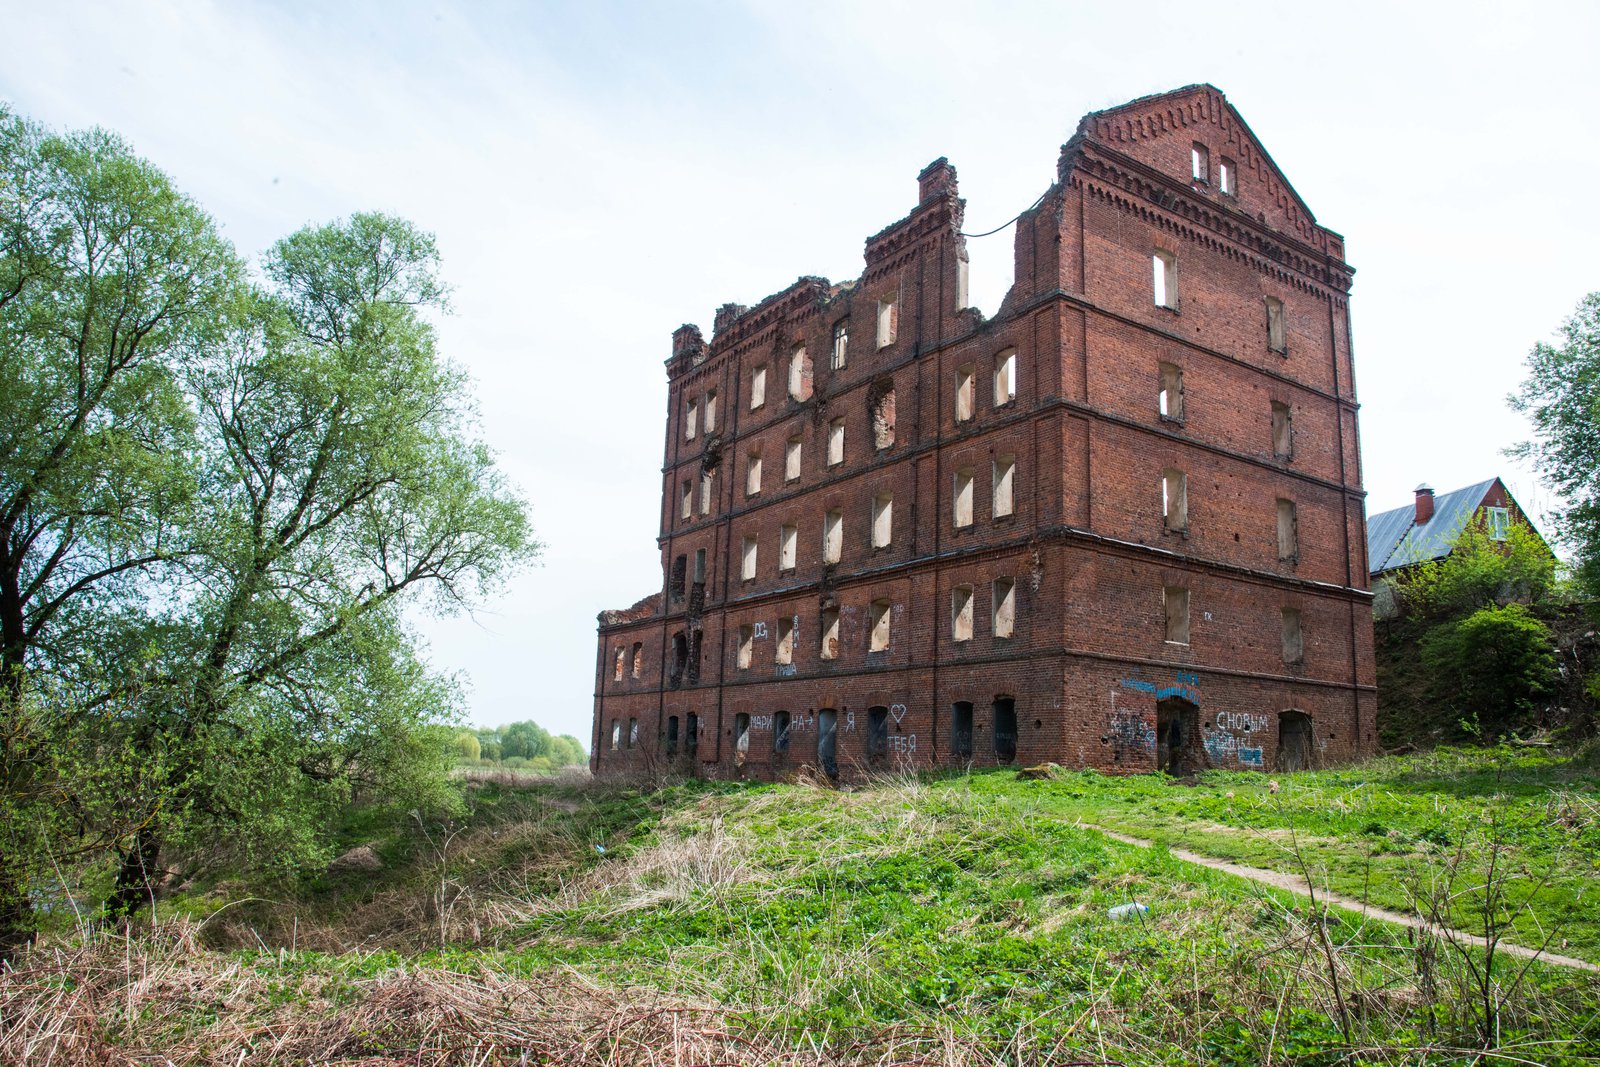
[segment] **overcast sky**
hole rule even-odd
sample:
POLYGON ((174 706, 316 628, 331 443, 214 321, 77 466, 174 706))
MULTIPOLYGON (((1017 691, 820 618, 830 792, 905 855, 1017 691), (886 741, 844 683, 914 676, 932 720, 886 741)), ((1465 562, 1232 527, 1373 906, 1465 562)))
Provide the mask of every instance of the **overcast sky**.
MULTIPOLYGON (((442 350, 477 380, 483 432, 531 503, 544 561, 470 618, 419 621, 436 665, 469 680, 472 720, 490 725, 528 717, 587 740, 592 707, 596 613, 660 589, 657 531, 669 334, 684 321, 709 329, 718 304, 753 303, 805 274, 857 277, 863 240, 915 206, 917 171, 942 154, 958 167, 970 233, 992 229, 1031 204, 1052 180, 1057 153, 1085 112, 1202 80, 1218 85, 1248 122, 1322 224, 1347 236, 1368 511, 1403 505, 1421 480, 1443 491, 1501 474, 1526 507, 1549 505, 1534 476, 1500 454, 1527 431, 1505 403, 1534 341, 1550 337, 1587 291, 1600 288, 1594 191, 1600 170, 1599 4, 1308 4, 856 2, 764 3, 241 3, 0 0, 0 100, 56 129, 100 125, 119 131, 207 209, 241 251, 253 256, 298 227, 372 209, 402 214, 438 236, 455 313, 441 324, 442 350)), ((971 243, 974 303, 992 315, 1011 281, 1011 229, 971 243)))

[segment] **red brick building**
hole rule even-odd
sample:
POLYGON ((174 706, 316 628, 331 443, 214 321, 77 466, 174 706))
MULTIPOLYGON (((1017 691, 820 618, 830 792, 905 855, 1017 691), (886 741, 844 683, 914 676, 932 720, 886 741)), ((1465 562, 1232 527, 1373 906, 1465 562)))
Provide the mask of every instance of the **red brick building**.
POLYGON ((1348 302, 1352 274, 1339 235, 1320 226, 1221 92, 1202 84, 1087 115, 1061 153, 1056 182, 1017 222, 1014 285, 993 319, 967 308, 965 243, 955 169, 941 158, 922 171, 916 208, 866 241, 864 272, 852 283, 807 277, 752 307, 723 305, 709 345, 694 325, 673 334, 660 527, 663 588, 627 610, 600 614, 592 764, 597 773, 672 767, 695 774, 776 777, 810 767, 847 776, 869 769, 1048 761, 1120 772, 1211 767, 1286 769, 1372 751, 1376 692, 1348 302))

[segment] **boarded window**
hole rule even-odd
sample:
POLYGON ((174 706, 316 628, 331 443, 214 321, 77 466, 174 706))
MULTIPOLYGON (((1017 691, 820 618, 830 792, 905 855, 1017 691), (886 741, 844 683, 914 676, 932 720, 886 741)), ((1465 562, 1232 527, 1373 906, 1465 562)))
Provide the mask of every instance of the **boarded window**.
POLYGON ((700 485, 700 498, 699 507, 701 515, 710 514, 714 484, 714 471, 706 471, 701 474, 700 485))
POLYGON ((682 519, 691 519, 693 512, 693 480, 684 480, 681 484, 681 506, 680 513, 682 519))
POLYGON ((797 527, 790 525, 783 525, 780 530, 780 545, 779 568, 782 572, 796 568, 797 546, 797 527))
POLYGON ((827 464, 831 466, 843 463, 845 454, 845 418, 837 417, 829 422, 827 464))
POLYGON ((954 513, 954 525, 958 528, 970 527, 973 523, 973 493, 974 475, 969 467, 957 471, 954 477, 953 509, 954 513))
POLYGON ((750 389, 750 410, 757 410, 765 404, 767 369, 765 365, 754 368, 752 373, 750 389))
POLYGON ((1169 252, 1159 251, 1154 253, 1152 258, 1153 274, 1153 297, 1155 306, 1177 309, 1176 257, 1169 252))
POLYGON ((1268 344, 1270 351, 1284 354, 1287 350, 1285 314, 1283 303, 1275 297, 1265 297, 1268 344))
POLYGON ((1164 419, 1182 421, 1184 417, 1183 373, 1181 368, 1174 364, 1163 362, 1158 367, 1158 413, 1164 419))
POLYGON ((713 390, 707 393, 705 404, 705 431, 708 435, 714 433, 716 428, 717 408, 717 392, 713 390))
POLYGON ((626 654, 624 649, 620 647, 616 649, 613 681, 621 681, 624 675, 626 654))
POLYGON ((687 401, 685 416, 685 440, 691 440, 695 438, 698 428, 698 399, 691 399, 687 401))
POLYGON ((1004 406, 1016 398, 1018 385, 1017 372, 1017 357, 1014 349, 1008 349, 997 355, 994 373, 994 406, 999 407, 1004 406))
POLYGON ((870 606, 870 650, 874 652, 886 651, 890 647, 892 606, 888 600, 874 600, 870 606))
POLYGON ((898 321, 898 301, 892 300, 880 300, 877 305, 877 347, 882 348, 894 343, 897 337, 898 321))
POLYGON ((797 401, 805 401, 811 398, 813 387, 813 379, 812 364, 805 347, 801 345, 793 350, 789 358, 788 392, 790 397, 797 401))
POLYGON ((1273 455, 1280 460, 1290 460, 1293 454, 1293 433, 1292 412, 1289 404, 1273 401, 1271 405, 1271 426, 1273 455))
POLYGON ((1219 162, 1218 173, 1218 183, 1220 191, 1224 194, 1231 196, 1236 195, 1235 175, 1236 165, 1232 160, 1226 157, 1222 157, 1219 162))
POLYGON ((1189 589, 1182 587, 1168 586, 1163 589, 1163 599, 1165 623, 1165 641, 1178 644, 1189 644, 1189 589))
POLYGON ((642 642, 637 642, 632 646, 631 665, 631 674, 633 678, 638 679, 642 677, 643 671, 643 646, 642 642))
POLYGON ((762 474, 762 458, 760 452, 750 452, 747 457, 747 481, 746 490, 747 496, 754 496, 759 494, 761 490, 762 474))
POLYGON ((1162 511, 1165 529, 1174 532, 1187 530, 1187 480, 1185 472, 1175 469, 1168 469, 1163 472, 1162 487, 1162 511))
POLYGON ((893 494, 880 494, 874 498, 872 506, 872 544, 875 549, 890 546, 892 538, 893 494))
POLYGON ((956 642, 969 641, 973 635, 973 587, 964 585, 953 587, 951 599, 951 624, 952 640, 956 642))
POLYGON ((837 607, 822 608, 820 615, 820 632, 819 655, 822 660, 832 660, 838 658, 840 647, 840 613, 837 607))
POLYGON ((800 479, 802 452, 802 439, 798 434, 789 438, 786 444, 785 457, 785 471, 784 476, 786 481, 794 481, 800 479))
POLYGON ((780 617, 777 621, 774 660, 776 664, 783 665, 792 664, 793 660, 795 620, 791 617, 780 617))
POLYGON ((1303 661, 1304 651, 1300 612, 1296 609, 1282 609, 1281 623, 1282 639, 1282 651, 1284 662, 1290 664, 1297 664, 1303 661))
POLYGON ((876 382, 869 394, 869 413, 875 449, 881 450, 893 447, 895 440, 896 404, 892 379, 876 382))
POLYGON ((752 625, 741 625, 738 629, 736 656, 736 665, 739 670, 748 669, 751 665, 753 654, 754 629, 752 625))
POLYGON ((774 715, 774 733, 773 748, 776 753, 788 752, 790 744, 790 733, 791 717, 789 711, 781 710, 774 715))
POLYGON ((956 376, 955 403, 955 417, 957 422, 967 421, 973 418, 975 403, 975 369, 973 364, 965 364, 957 369, 956 376))
POLYGON ((1014 637, 1015 619, 1015 581, 1008 577, 1001 577, 994 580, 992 588, 992 633, 995 638, 1008 639, 1014 637))
POLYGON ((748 535, 743 538, 741 560, 741 579, 746 581, 753 580, 756 576, 758 548, 758 538, 753 535, 748 535))
POLYGON ((1209 151, 1206 146, 1199 143, 1193 143, 1191 152, 1192 176, 1193 181, 1209 183, 1210 177, 1209 151))
POLYGON ((831 365, 832 369, 839 370, 845 368, 848 356, 849 326, 848 319, 841 319, 834 324, 832 332, 832 342, 831 365))
POLYGON ((1014 489, 1015 457, 1008 455, 1001 455, 992 463, 992 517, 997 518, 1010 516, 1014 509, 1014 489))
POLYGON ((1294 501, 1280 498, 1277 502, 1277 526, 1279 559, 1285 561, 1296 561, 1298 557, 1297 510, 1294 501))
POLYGON ((826 513, 823 526, 823 561, 829 564, 838 563, 842 557, 843 519, 842 510, 834 509, 826 513))

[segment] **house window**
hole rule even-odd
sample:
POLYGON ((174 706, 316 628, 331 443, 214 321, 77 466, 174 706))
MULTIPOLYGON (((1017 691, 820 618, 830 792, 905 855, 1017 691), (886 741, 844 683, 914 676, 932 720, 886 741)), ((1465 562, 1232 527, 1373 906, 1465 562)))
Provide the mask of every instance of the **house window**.
POLYGON ((785 456, 785 481, 796 481, 801 477, 802 439, 798 434, 789 438, 786 443, 785 456))
POLYGON ((951 601, 951 626, 952 640, 956 642, 967 642, 973 637, 973 587, 964 585, 953 587, 951 601))
POLYGON ((1236 195, 1235 177, 1236 163, 1227 157, 1221 157, 1218 169, 1218 183, 1220 191, 1224 194, 1230 196, 1236 195))
POLYGON ((843 525, 842 510, 836 509, 826 512, 823 529, 823 562, 829 564, 837 564, 842 556, 842 545, 843 525))
POLYGON ((811 397, 813 386, 812 363, 803 344, 792 351, 789 362, 788 394, 794 401, 806 401, 811 397))
POLYGON ((624 675, 625 661, 625 650, 619 646, 616 651, 614 670, 614 681, 621 681, 624 675))
POLYGON ((994 580, 992 588, 992 633, 995 638, 1009 639, 1014 636, 1015 614, 1015 581, 1008 577, 1001 577, 994 580))
POLYGON ((783 525, 780 530, 780 548, 779 567, 780 571, 792 570, 796 567, 797 547, 797 527, 793 525, 783 525))
POLYGON ((1293 456, 1293 435, 1292 412, 1289 404, 1273 401, 1271 405, 1271 428, 1273 453, 1276 459, 1287 461, 1293 456))
POLYGON ((1281 614, 1282 650, 1284 663, 1297 664, 1303 661, 1304 650, 1300 611, 1286 608, 1281 614))
POLYGON ((1177 644, 1189 644, 1189 589, 1182 587, 1166 586, 1163 592, 1163 598, 1165 625, 1165 642, 1177 644))
POLYGON ((767 369, 765 365, 754 368, 752 373, 750 391, 750 409, 754 411, 762 407, 765 401, 767 369))
POLYGON ((693 513, 693 480, 684 480, 681 484, 681 518, 690 519, 693 513))
POLYGON ((717 403, 717 394, 715 389, 707 392, 705 403, 705 431, 707 435, 714 434, 716 427, 717 403))
POLYGON ((611 725, 611 733, 610 746, 613 751, 618 750, 621 746, 621 725, 620 720, 613 719, 611 725))
POLYGON ((1192 145, 1191 159, 1192 165, 1192 179, 1197 182, 1208 183, 1210 174, 1209 155, 1208 149, 1203 144, 1196 143, 1192 145))
POLYGON ((892 300, 880 300, 877 305, 877 348, 882 348, 894 343, 897 335, 898 315, 898 301, 892 300))
POLYGON ((875 449, 880 450, 892 447, 895 442, 895 428, 896 416, 895 393, 892 380, 886 380, 876 383, 869 395, 869 411, 875 449))
POLYGON ((1491 538, 1496 541, 1504 541, 1508 539, 1510 524, 1510 509, 1505 507, 1486 507, 1485 512, 1485 524, 1491 538))
POLYGON ((1296 506, 1293 501, 1280 498, 1277 502, 1277 520, 1278 554, 1280 560, 1293 562, 1298 560, 1298 540, 1296 506))
POLYGON ((874 498, 872 505, 872 547, 877 548, 889 547, 892 539, 892 522, 893 500, 892 494, 880 494, 874 498))
POLYGON ((870 605, 870 650, 874 652, 886 651, 890 647, 892 604, 887 600, 875 600, 870 605))
POLYGON ((753 626, 748 624, 739 626, 737 639, 736 662, 737 668, 742 670, 747 669, 751 666, 753 651, 754 630, 753 626))
POLYGON ((1175 469, 1168 469, 1163 472, 1162 489, 1162 504, 1164 527, 1167 531, 1180 532, 1187 529, 1187 480, 1185 472, 1175 469))
POLYGON ((743 537, 741 563, 741 579, 747 581, 753 580, 756 576, 758 545, 758 538, 753 535, 743 537))
POLYGON ((636 642, 632 647, 632 653, 631 674, 634 679, 638 679, 642 677, 643 669, 643 646, 642 642, 636 642))
POLYGON ((1015 461, 1014 456, 1001 455, 992 463, 992 518, 1000 518, 1012 515, 1014 504, 1014 479, 1015 461))
POLYGON ((964 468, 957 471, 954 476, 954 492, 953 496, 954 524, 958 529, 973 526, 973 491, 974 476, 971 468, 964 468))
POLYGON ((1006 405, 1017 397, 1017 357, 1014 349, 1007 349, 996 357, 994 376, 994 404, 997 408, 1006 405))
POLYGON ((829 426, 827 463, 830 467, 844 462, 845 436, 845 420, 842 416, 831 420, 829 426))
POLYGON ((840 646, 840 613, 837 607, 823 608, 820 614, 820 634, 819 655, 822 660, 833 660, 838 658, 840 646))
POLYGON ((685 440, 691 440, 695 438, 698 430, 698 400, 691 398, 687 403, 685 418, 685 440))
POLYGON ((781 665, 791 664, 793 660, 794 628, 794 620, 792 616, 778 618, 776 626, 775 663, 781 665))
POLYGON ((840 370, 845 368, 847 360, 849 333, 849 324, 848 319, 841 319, 834 324, 832 331, 832 343, 831 364, 832 370, 840 370))
POLYGON ((1183 373, 1181 368, 1174 364, 1163 362, 1158 365, 1158 409, 1160 417, 1165 420, 1180 422, 1184 419, 1183 373))
POLYGON ((759 494, 761 490, 762 470, 762 460, 760 452, 752 452, 747 455, 747 483, 746 490, 747 496, 754 496, 759 494))
POLYGON ((1155 306, 1176 310, 1177 304, 1176 269, 1176 257, 1170 252, 1158 251, 1153 254, 1153 296, 1155 306))
POLYGON ((700 485, 700 512, 702 516, 710 513, 713 494, 714 471, 704 471, 701 476, 700 485))
POLYGON ((969 363, 958 368, 956 373, 955 416, 957 422, 969 421, 974 415, 975 386, 975 366, 969 363))
POLYGON ((1283 303, 1275 297, 1264 297, 1266 314, 1268 347, 1271 351, 1282 354, 1287 352, 1285 313, 1283 303))

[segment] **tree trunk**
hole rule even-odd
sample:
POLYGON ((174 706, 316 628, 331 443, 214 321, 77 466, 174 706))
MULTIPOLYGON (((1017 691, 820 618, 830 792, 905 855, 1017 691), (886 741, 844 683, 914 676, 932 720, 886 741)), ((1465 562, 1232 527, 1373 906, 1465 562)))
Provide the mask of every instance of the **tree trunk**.
POLYGON ((26 888, 9 869, 0 868, 0 965, 12 961, 35 939, 36 925, 33 905, 26 888))
POLYGON ((159 866, 162 843, 158 822, 153 820, 137 831, 132 842, 123 852, 116 880, 105 905, 104 914, 109 919, 131 919, 146 905, 153 902, 156 884, 163 873, 159 866))

